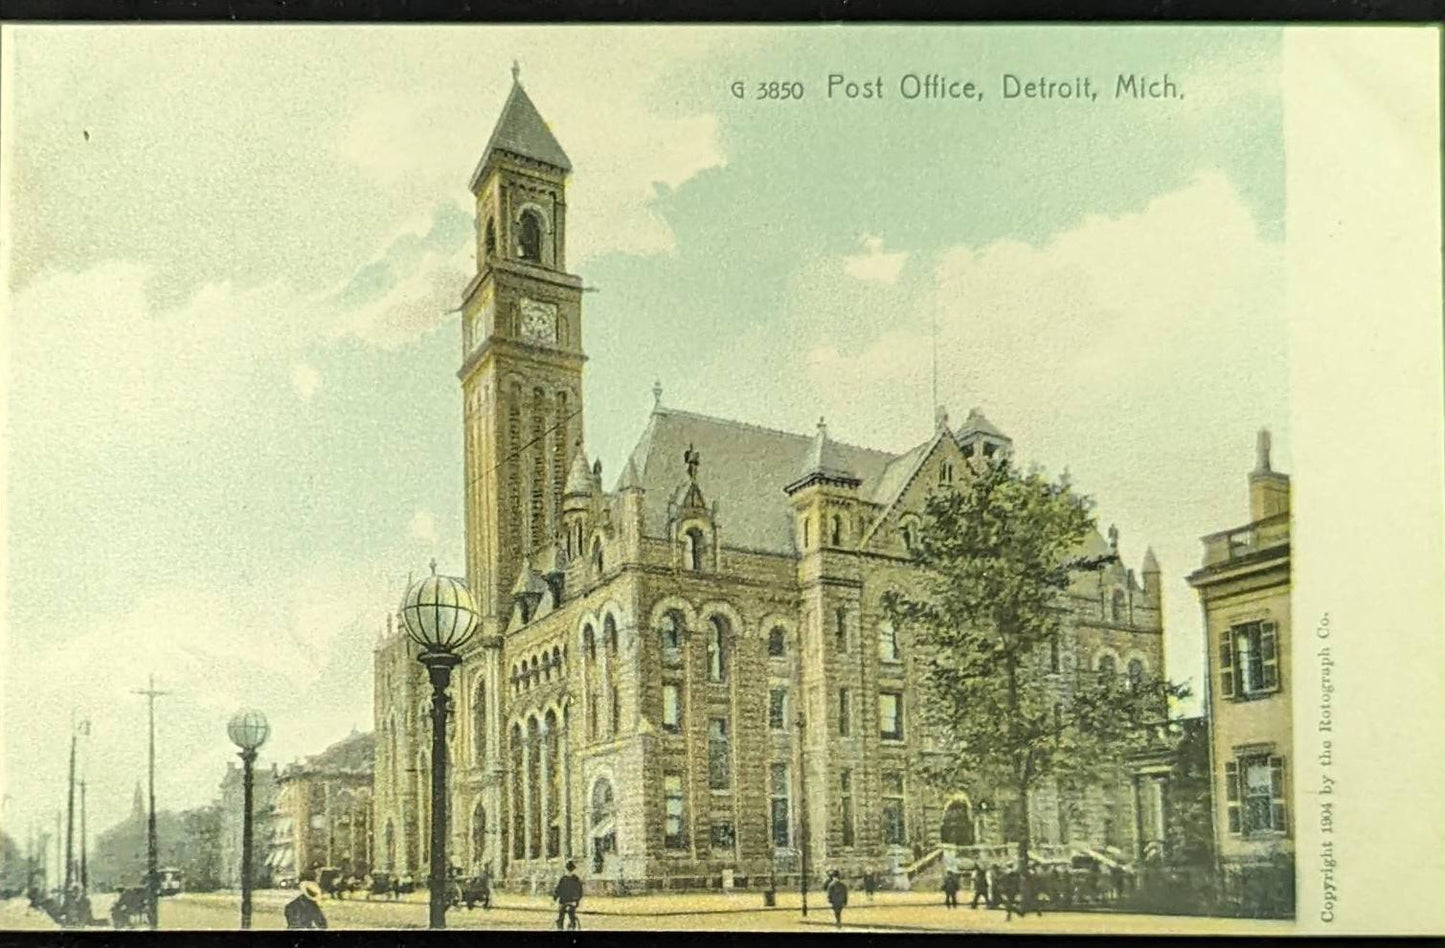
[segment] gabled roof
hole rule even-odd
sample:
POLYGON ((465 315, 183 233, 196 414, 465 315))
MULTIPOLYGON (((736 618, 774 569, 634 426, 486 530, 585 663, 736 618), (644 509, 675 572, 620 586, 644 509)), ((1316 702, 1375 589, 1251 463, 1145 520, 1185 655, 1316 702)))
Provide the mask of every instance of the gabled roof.
POLYGON ((494 152, 504 152, 545 163, 566 172, 571 170, 570 161, 548 126, 518 81, 514 81, 513 86, 482 155, 472 179, 472 187, 476 187, 483 169, 494 152))
POLYGON ((1012 440, 988 420, 978 408, 972 408, 964 422, 958 429, 957 438, 961 441, 968 436, 976 434, 989 435, 999 439, 1007 441, 1012 440))
MULTIPOLYGON (((700 454, 697 483, 710 505, 716 503, 724 540, 728 545, 769 552, 794 553, 793 514, 783 488, 797 480, 799 471, 808 463, 816 438, 662 407, 655 409, 629 460, 645 493, 643 505, 644 533, 657 537, 666 536, 669 499, 679 498, 689 481, 683 453, 692 445, 700 454)), ((895 455, 830 440, 827 460, 861 480, 860 496, 868 496, 895 455)))

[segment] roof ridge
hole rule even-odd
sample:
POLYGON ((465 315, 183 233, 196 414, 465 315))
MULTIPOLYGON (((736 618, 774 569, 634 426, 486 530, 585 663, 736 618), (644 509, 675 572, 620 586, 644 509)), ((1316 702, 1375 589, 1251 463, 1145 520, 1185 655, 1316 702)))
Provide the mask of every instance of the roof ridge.
MULTIPOLYGON (((801 440, 811 442, 815 436, 780 429, 743 421, 676 408, 660 408, 653 412, 659 414, 685 416, 763 432, 797 438, 801 440)), ((859 445, 839 440, 829 435, 828 440, 835 445, 896 459, 902 455, 887 450, 859 445)))

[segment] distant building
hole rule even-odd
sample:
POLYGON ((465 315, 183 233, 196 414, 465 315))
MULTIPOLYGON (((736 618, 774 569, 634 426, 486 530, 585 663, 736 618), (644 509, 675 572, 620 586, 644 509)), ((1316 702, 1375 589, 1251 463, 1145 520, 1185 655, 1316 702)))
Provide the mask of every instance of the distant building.
POLYGON ((1227 888, 1248 906, 1265 913, 1293 912, 1294 831, 1290 809, 1292 774, 1290 567, 1290 480, 1271 468, 1269 432, 1259 432, 1256 469, 1249 474, 1249 523, 1204 537, 1204 565, 1188 577, 1203 603, 1206 626, 1209 685, 1207 695, 1210 724, 1216 847, 1227 888))
POLYGON ((335 867, 349 874, 364 875, 373 865, 371 824, 372 788, 375 745, 372 733, 354 733, 317 754, 283 768, 278 775, 274 814, 269 821, 269 844, 265 869, 276 883, 313 876, 323 867, 335 867))
MULTIPOLYGON (((221 827, 219 840, 220 884, 227 888, 240 888, 240 880, 244 801, 243 767, 232 761, 220 785, 219 816, 221 827)), ((272 882, 267 861, 271 828, 279 789, 279 771, 274 762, 270 768, 257 767, 253 774, 253 846, 252 850, 253 872, 253 885, 263 888, 272 882)))

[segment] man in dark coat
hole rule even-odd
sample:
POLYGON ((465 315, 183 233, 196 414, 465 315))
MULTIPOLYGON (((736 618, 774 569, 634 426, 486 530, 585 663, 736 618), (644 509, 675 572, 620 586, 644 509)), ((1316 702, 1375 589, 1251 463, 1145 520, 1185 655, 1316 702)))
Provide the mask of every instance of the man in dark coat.
POLYGON ((868 868, 863 875, 863 882, 865 890, 870 902, 873 901, 874 894, 877 888, 877 879, 875 871, 871 868, 868 868))
POLYGON ((956 908, 958 904, 957 894, 960 887, 959 877, 953 868, 945 869, 942 884, 942 890, 945 896, 945 907, 956 908))
POLYGON ((973 893, 972 908, 977 909, 981 898, 987 905, 988 893, 988 873, 981 864, 975 863, 972 875, 973 893))
POLYGON ((580 879, 575 872, 575 862, 570 860, 566 864, 566 872, 559 880, 554 891, 554 897, 559 907, 556 925, 557 930, 563 930, 565 920, 568 928, 575 930, 580 928, 577 916, 577 907, 583 897, 583 887, 580 879))
POLYGON ((284 913, 288 929, 327 929, 327 922, 317 900, 321 897, 321 890, 315 881, 305 880, 299 884, 300 894, 285 906, 284 913))
POLYGON ((825 886, 825 892, 834 914, 837 927, 841 928, 841 919, 843 908, 847 905, 848 897, 848 887, 837 870, 831 870, 828 875, 828 880, 825 886))

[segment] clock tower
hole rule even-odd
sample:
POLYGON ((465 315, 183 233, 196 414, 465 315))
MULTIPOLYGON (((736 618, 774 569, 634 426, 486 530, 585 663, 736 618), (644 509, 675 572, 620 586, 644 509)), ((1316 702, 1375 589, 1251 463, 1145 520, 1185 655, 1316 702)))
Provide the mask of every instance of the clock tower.
POLYGON ((514 65, 512 88, 470 183, 476 202, 477 273, 466 288, 462 309, 463 360, 458 374, 464 395, 466 548, 468 579, 483 616, 483 635, 495 635, 511 611, 510 590, 528 557, 539 571, 555 564, 565 482, 582 435, 581 279, 565 270, 566 182, 570 161, 523 88, 514 65))

